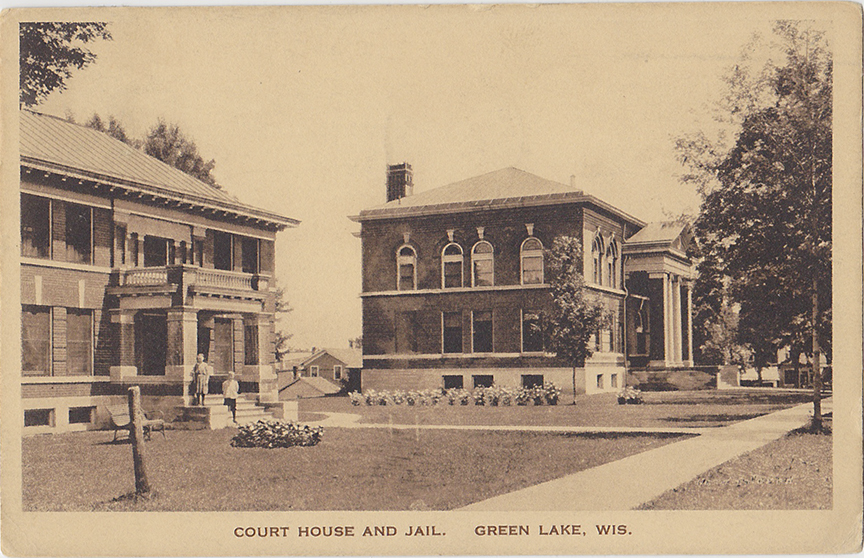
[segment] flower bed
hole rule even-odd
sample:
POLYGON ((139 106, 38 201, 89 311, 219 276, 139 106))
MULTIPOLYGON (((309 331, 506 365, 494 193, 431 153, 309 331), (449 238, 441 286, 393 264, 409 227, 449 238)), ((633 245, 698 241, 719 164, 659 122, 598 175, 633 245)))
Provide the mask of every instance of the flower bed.
POLYGON ((432 406, 439 405, 463 406, 472 405, 480 406, 545 405, 557 405, 562 391, 551 383, 531 388, 515 388, 499 386, 479 387, 471 391, 460 388, 412 391, 384 391, 368 390, 364 393, 354 392, 349 393, 350 402, 355 406, 365 405, 370 406, 382 405, 432 406))
POLYGON ((643 399, 642 392, 639 390, 631 386, 627 386, 619 392, 617 398, 619 405, 630 404, 643 404, 643 399))
POLYGON ((323 427, 312 428, 307 425, 301 425, 297 423, 274 420, 259 420, 253 423, 241 425, 238 432, 231 440, 231 445, 235 447, 252 447, 271 448, 301 446, 315 446, 320 442, 323 432, 323 427))

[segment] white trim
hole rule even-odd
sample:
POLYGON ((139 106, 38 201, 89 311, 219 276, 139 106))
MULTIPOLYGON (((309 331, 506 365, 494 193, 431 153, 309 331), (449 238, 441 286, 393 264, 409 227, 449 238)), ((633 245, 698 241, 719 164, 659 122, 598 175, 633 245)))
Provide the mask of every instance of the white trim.
POLYGON ((442 248, 441 255, 441 288, 450 290, 464 287, 464 250, 457 242, 450 242, 442 248), (445 271, 446 263, 458 262, 460 265, 460 287, 446 287, 445 276, 445 271), (445 255, 445 251, 451 246, 456 246, 460 252, 458 256, 454 255, 445 255))
POLYGON ((343 368, 342 365, 334 365, 333 371, 335 380, 339 380, 342 379, 342 372, 343 368))
MULTIPOLYGON (((525 285, 524 278, 524 261, 526 254, 524 249, 525 243, 531 240, 536 240, 540 245, 540 250, 530 250, 528 253, 528 257, 540 257, 541 264, 540 275, 540 283, 530 283, 533 284, 543 284, 545 281, 545 255, 542 241, 533 236, 529 236, 521 243, 519 259, 520 263, 520 284, 525 285)), ((533 229, 533 224, 531 228, 533 229)))
POLYGON ((494 246, 489 241, 481 239, 471 247, 471 284, 472 288, 477 288, 476 281, 476 277, 474 264, 475 260, 484 261, 489 260, 492 264, 492 274, 491 285, 485 287, 495 286, 495 257, 494 246), (492 251, 488 254, 482 254, 478 259, 476 256, 476 248, 481 244, 488 244, 492 251))
POLYGON ((110 376, 105 375, 103 376, 21 376, 21 385, 32 384, 53 384, 76 383, 111 383, 110 376))
POLYGON ((110 274, 114 268, 87 264, 72 263, 40 258, 36 258, 20 256, 19 261, 20 265, 28 265, 38 267, 42 267, 71 270, 82 271, 96 273, 110 274))
POLYGON ((590 284, 586 284, 587 288, 597 291, 617 295, 623 297, 627 294, 625 291, 601 285, 590 284))
POLYGON ((407 353, 378 355, 364 355, 363 360, 377 361, 378 360, 443 360, 452 358, 465 359, 494 358, 517 358, 525 356, 539 356, 552 357, 555 355, 548 353, 521 353, 517 352, 505 353, 496 353, 458 353, 428 354, 411 354, 407 353))
MULTIPOLYGON (((396 296, 438 294, 470 293, 494 291, 525 290, 548 289, 551 285, 545 284, 523 285, 507 285, 484 287, 470 287, 443 289, 425 289, 413 291, 376 291, 361 293, 359 297, 396 296)), ((624 296, 624 291, 610 291, 624 296)), ((610 290, 605 288, 599 290, 610 290)))
MULTIPOLYGON (((415 248, 409 244, 405 243, 398 247, 396 251, 396 290, 399 292, 404 292, 417 291, 417 252, 415 248), (404 291, 400 289, 401 267, 403 264, 403 259, 407 260, 410 259, 413 273, 413 288, 404 290, 404 291), (412 252, 414 256, 403 256, 399 253, 405 248, 409 248, 412 252)), ((408 265, 406 261, 405 265, 408 265)))
POLYGON ((94 196, 91 194, 82 194, 88 198, 85 202, 82 198, 77 198, 63 194, 47 193, 37 190, 25 187, 23 182, 20 188, 20 192, 39 197, 50 199, 55 199, 80 205, 86 205, 103 208, 104 209, 112 209, 112 204, 100 201, 104 198, 94 196), (97 198, 97 202, 89 198, 97 198))
POLYGON ((310 377, 319 377, 320 370, 318 365, 311 365, 310 368, 310 377))

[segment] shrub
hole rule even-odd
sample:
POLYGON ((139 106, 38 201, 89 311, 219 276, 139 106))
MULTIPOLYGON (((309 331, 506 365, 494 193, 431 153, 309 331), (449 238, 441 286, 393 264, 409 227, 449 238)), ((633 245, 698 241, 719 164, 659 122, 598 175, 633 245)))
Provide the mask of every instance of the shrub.
POLYGON ((550 383, 545 383, 543 387, 545 400, 548 405, 557 405, 561 392, 554 384, 550 383))
POLYGON ((540 386, 515 389, 501 386, 479 387, 471 391, 462 388, 414 390, 406 392, 398 390, 393 392, 368 390, 364 396, 355 392, 349 394, 352 405, 387 405, 434 406, 443 401, 452 406, 456 405, 497 406, 526 405, 533 402, 534 405, 557 405, 562 391, 550 382, 540 386))
POLYGON ((251 447, 272 448, 302 446, 314 446, 320 442, 323 432, 323 427, 312 428, 307 425, 301 425, 297 423, 274 420, 259 420, 253 423, 241 425, 238 432, 231 440, 231 445, 235 447, 251 447))
POLYGON ((353 406, 359 406, 365 402, 365 397, 357 391, 348 393, 350 401, 353 406))

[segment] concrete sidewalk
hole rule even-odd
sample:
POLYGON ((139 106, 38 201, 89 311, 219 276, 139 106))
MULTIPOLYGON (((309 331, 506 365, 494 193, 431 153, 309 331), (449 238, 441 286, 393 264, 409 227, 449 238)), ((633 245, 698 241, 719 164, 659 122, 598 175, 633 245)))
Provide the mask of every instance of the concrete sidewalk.
MULTIPOLYGON (((461 510, 512 511, 629 510, 653 499, 665 492, 691 480, 700 474, 731 459, 760 447, 809 422, 812 412, 812 404, 808 403, 724 427, 707 429, 689 429, 690 433, 700 433, 697 437, 668 445, 551 481, 469 505, 461 510)), ((822 401, 823 413, 831 412, 831 398, 822 401)))

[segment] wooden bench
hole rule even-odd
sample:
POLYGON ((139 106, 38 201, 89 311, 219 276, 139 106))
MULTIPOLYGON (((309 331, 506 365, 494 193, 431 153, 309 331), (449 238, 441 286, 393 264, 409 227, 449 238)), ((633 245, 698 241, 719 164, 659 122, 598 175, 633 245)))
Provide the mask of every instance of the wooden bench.
MULTIPOLYGON (((106 407, 110 415, 111 425, 114 430, 114 437, 113 441, 116 441, 118 432, 122 430, 126 432, 128 437, 131 433, 131 420, 129 413, 128 406, 124 405, 106 407)), ((144 413, 143 431, 146 440, 150 440, 153 431, 160 431, 165 438, 165 429, 164 414, 160 411, 156 412, 163 418, 151 418, 152 413, 144 413)))

